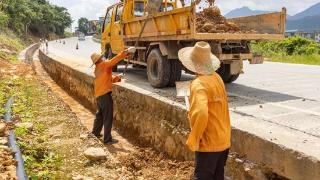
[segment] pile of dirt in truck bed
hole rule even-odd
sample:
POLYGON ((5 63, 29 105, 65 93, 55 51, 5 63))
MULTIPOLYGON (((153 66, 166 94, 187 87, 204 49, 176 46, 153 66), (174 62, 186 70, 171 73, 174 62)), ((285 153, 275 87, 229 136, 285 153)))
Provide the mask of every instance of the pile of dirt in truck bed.
POLYGON ((197 32, 202 32, 202 33, 206 32, 211 33, 227 33, 225 32, 232 33, 238 32, 241 30, 240 29, 237 25, 233 23, 227 22, 225 17, 221 15, 220 9, 216 6, 214 6, 205 9, 197 14, 196 21, 196 28, 197 32))
POLYGON ((250 33, 254 33, 251 31, 241 31, 241 29, 236 24, 231 22, 227 22, 227 21, 225 17, 221 15, 220 9, 216 6, 213 6, 202 10, 201 12, 197 13, 196 20, 196 28, 197 32, 204 33, 250 33))

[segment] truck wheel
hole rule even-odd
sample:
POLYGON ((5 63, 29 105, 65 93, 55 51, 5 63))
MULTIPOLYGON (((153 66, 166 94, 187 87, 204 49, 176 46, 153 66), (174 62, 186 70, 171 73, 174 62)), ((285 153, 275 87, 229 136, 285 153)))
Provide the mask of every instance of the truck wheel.
POLYGON ((227 83, 231 83, 235 81, 236 81, 240 74, 235 74, 237 75, 231 75, 227 82, 227 83))
POLYGON ((152 49, 148 56, 147 63, 147 71, 148 79, 150 83, 153 87, 160 88, 165 87, 168 85, 170 77, 170 61, 168 60, 163 56, 162 55, 159 49, 152 49))
POLYGON ((235 81, 239 76, 239 74, 231 75, 230 69, 230 65, 228 64, 221 64, 221 66, 217 71, 217 72, 225 83, 231 83, 235 81))
POLYGON ((175 82, 178 81, 180 81, 181 77, 182 64, 181 64, 179 60, 170 60, 171 68, 170 77, 168 86, 173 87, 175 86, 175 82))
MULTIPOLYGON (((108 54, 107 58, 110 60, 116 55, 114 54, 113 54, 111 49, 109 46, 108 50, 108 54)), ((113 66, 112 69, 113 72, 117 72, 118 70, 118 66, 117 68, 118 65, 117 64, 113 66)))

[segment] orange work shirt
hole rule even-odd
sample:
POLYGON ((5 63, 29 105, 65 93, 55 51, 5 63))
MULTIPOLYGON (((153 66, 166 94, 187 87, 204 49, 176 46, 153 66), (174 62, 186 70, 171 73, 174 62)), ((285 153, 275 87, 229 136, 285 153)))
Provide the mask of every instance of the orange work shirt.
POLYGON ((228 99, 224 84, 220 76, 216 72, 212 75, 201 75, 191 82, 190 96, 189 103, 190 101, 189 119, 191 131, 187 140, 187 144, 189 148, 193 151, 204 152, 220 152, 225 150, 230 147, 231 136, 230 115, 229 117, 228 99))
POLYGON ((112 67, 125 58, 125 55, 123 54, 118 54, 118 55, 111 59, 112 60, 107 60, 99 63, 97 64, 96 65, 94 73, 95 75, 94 85, 95 91, 95 97, 98 97, 103 95, 107 93, 112 91, 112 84, 115 82, 119 82, 120 80, 120 78, 116 76, 114 78, 112 75, 112 67))

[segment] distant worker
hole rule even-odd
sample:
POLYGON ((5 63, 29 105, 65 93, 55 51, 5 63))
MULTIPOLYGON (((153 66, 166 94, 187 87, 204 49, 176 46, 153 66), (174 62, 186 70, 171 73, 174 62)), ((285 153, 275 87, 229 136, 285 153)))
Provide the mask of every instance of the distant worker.
POLYGON ((97 100, 98 111, 97 111, 92 132, 96 137, 100 138, 101 136, 102 127, 104 126, 104 137, 103 142, 106 144, 113 144, 119 142, 111 137, 111 132, 113 120, 113 111, 112 88, 112 84, 116 82, 120 82, 122 77, 121 75, 116 76, 112 76, 112 67, 125 58, 126 58, 131 54, 129 51, 125 50, 110 60, 102 60, 104 59, 103 55, 100 55, 96 53, 92 54, 91 57, 93 63, 92 66, 95 65, 95 72, 94 70, 95 78, 94 83, 96 102, 97 100))
POLYGON ((224 167, 229 153, 231 132, 228 102, 228 98, 222 78, 215 72, 220 66, 220 60, 212 54, 210 45, 206 42, 197 42, 194 47, 188 47, 181 49, 178 53, 179 59, 186 68, 196 74, 196 78, 191 82, 189 104, 190 102, 189 118, 191 130, 186 143, 190 150, 195 151, 195 163, 194 180, 224 180, 224 167))
POLYGON ((45 39, 46 52, 48 54, 49 53, 48 48, 48 41, 49 40, 45 39))

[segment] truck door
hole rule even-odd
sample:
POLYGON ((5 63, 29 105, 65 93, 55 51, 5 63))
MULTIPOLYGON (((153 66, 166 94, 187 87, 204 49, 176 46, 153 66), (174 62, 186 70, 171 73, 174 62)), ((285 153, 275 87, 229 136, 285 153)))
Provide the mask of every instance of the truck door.
POLYGON ((122 36, 122 27, 121 23, 122 17, 123 4, 118 4, 116 8, 115 15, 114 23, 112 24, 111 37, 111 45, 112 53, 117 54, 124 50, 124 42, 122 36))
MULTIPOLYGON (((110 44, 111 29, 111 25, 112 11, 114 9, 110 8, 108 9, 107 10, 105 18, 102 29, 101 42, 101 48, 102 52, 105 52, 106 45, 109 44, 110 44)), ((108 54, 108 52, 104 53, 107 54, 108 54)))

